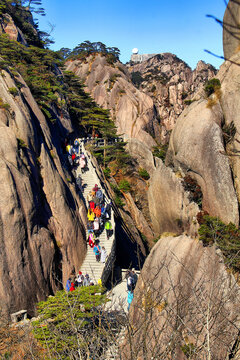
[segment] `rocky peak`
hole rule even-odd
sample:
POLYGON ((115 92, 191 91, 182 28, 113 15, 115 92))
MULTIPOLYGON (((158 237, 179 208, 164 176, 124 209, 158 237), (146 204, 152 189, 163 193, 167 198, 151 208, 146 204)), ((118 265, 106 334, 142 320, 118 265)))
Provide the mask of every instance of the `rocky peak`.
POLYGON ((195 94, 196 94, 197 90, 198 90, 199 86, 203 85, 206 81, 216 75, 217 72, 215 68, 210 64, 206 64, 204 61, 200 60, 197 64, 196 68, 193 70, 192 75, 192 88, 195 94))
POLYGON ((158 112, 160 124, 160 132, 159 134, 161 142, 166 142, 169 137, 169 133, 173 128, 176 122, 177 118, 191 101, 201 86, 210 78, 216 74, 216 70, 212 65, 199 61, 195 70, 193 72, 191 69, 186 63, 173 54, 169 53, 162 53, 164 54, 159 54, 139 64, 133 65, 129 65, 127 70, 131 71, 133 83, 137 76, 139 89, 151 97, 158 112))
POLYGON ((153 124, 156 120, 156 114, 154 108, 153 100, 146 94, 139 90, 132 84, 129 73, 126 67, 119 62, 113 64, 109 64, 104 56, 98 55, 92 55, 84 60, 67 61, 66 65, 66 69, 75 73, 79 78, 85 82, 86 88, 90 93, 98 105, 110 109, 112 118, 114 120, 120 134, 124 134, 125 139, 135 138, 143 142, 146 146, 150 147, 156 145, 154 138, 157 134, 149 134, 149 128, 153 128, 153 124))

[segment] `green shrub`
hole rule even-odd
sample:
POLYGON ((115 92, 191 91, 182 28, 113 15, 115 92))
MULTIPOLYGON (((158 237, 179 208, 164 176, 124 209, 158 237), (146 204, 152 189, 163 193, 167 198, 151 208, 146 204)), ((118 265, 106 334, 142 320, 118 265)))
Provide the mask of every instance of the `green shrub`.
POLYGON ((117 185, 114 184, 110 184, 111 187, 117 196, 121 196, 121 192, 117 185))
POLYGON ((184 353, 187 359, 191 359, 195 353, 196 351, 196 350, 195 346, 191 343, 187 344, 186 344, 182 346, 181 347, 182 352, 184 353))
POLYGON ((168 147, 167 143, 166 145, 161 145, 153 147, 152 151, 153 155, 154 156, 159 158, 164 162, 165 162, 165 158, 167 153, 168 147))
POLYGON ((120 208, 121 208, 125 205, 124 204, 120 196, 116 195, 115 194, 114 201, 117 207, 118 206, 120 208))
POLYGON ((126 93, 127 92, 123 89, 120 89, 119 92, 120 95, 122 95, 126 93))
MULTIPOLYGON (((7 65, 6 61, 2 60, 0 60, 0 69, 6 69, 7 67, 7 65)), ((2 76, 4 75, 2 74, 1 74, 2 76)))
POLYGON ((18 149, 22 149, 27 148, 27 146, 25 142, 23 142, 25 141, 19 138, 17 138, 18 148, 18 149))
POLYGON ((0 98, 0 109, 7 110, 9 110, 10 109, 10 105, 8 103, 4 103, 2 98, 0 98))
POLYGON ((109 79, 109 81, 114 83, 117 79, 117 78, 121 76, 122 75, 115 73, 117 74, 112 74, 109 79))
POLYGON ((47 119, 51 121, 51 123, 55 124, 56 122, 56 118, 52 116, 52 115, 48 109, 47 109, 45 104, 42 106, 40 106, 42 111, 46 117, 47 119))
POLYGON ((189 100, 184 100, 184 104, 189 105, 193 102, 195 101, 191 99, 187 99, 189 100))
POLYGON ((208 80, 205 85, 204 89, 207 96, 208 97, 221 87, 221 84, 219 79, 214 78, 209 80, 208 80))
POLYGON ((94 358, 96 351, 101 351, 101 345, 97 345, 95 341, 95 347, 87 347, 86 344, 90 343, 96 336, 104 342, 106 339, 107 323, 104 319, 104 315, 100 313, 100 306, 108 301, 104 293, 104 287, 96 286, 85 286, 76 288, 74 291, 66 293, 65 290, 59 291, 55 295, 48 298, 48 299, 37 304, 37 309, 39 318, 32 322, 34 336, 40 343, 43 347, 47 348, 48 354, 51 359, 75 359, 79 358, 79 351, 81 351, 82 358, 86 359, 88 350, 91 358, 94 358))
POLYGON ((200 227, 198 231, 200 236, 200 240, 202 241, 204 246, 215 244, 222 252, 224 257, 225 263, 235 270, 235 271, 240 272, 240 229, 231 223, 227 224, 223 223, 219 218, 206 215, 201 212, 197 215, 197 219, 200 224, 200 227))
POLYGON ((125 192, 129 192, 131 190, 131 186, 129 182, 128 181, 123 179, 123 180, 120 181, 118 185, 118 187, 121 191, 125 192))
POLYGON ((138 172, 139 176, 146 180, 147 180, 151 177, 150 176, 146 169, 142 168, 139 168, 138 172))
POLYGON ((103 169, 103 172, 106 178, 109 178, 111 174, 111 172, 110 168, 106 167, 108 168, 103 169))
POLYGON ((137 87, 139 87, 144 80, 140 72, 138 71, 136 72, 132 72, 131 75, 131 79, 133 84, 137 87))
POLYGON ((17 88, 15 87, 10 87, 8 90, 10 94, 14 96, 14 97, 18 95, 19 93, 17 88))

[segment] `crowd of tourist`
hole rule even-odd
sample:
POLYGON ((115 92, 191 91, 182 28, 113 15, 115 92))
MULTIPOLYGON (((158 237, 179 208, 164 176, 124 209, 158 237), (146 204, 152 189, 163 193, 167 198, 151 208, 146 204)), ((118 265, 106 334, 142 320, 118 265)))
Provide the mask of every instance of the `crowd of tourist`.
MULTIPOLYGON (((85 276, 83 275, 81 271, 80 270, 77 276, 71 275, 70 276, 67 281, 66 284, 66 291, 69 292, 73 291, 78 287, 87 286, 91 286, 95 285, 93 280, 91 278, 90 280, 89 274, 85 274, 85 276)), ((101 280, 100 278, 98 281, 98 285, 102 285, 101 280)))
MULTIPOLYGON (((98 184, 95 185, 86 197, 88 210, 87 211, 87 239, 89 247, 93 250, 97 262, 105 263, 108 255, 105 247, 100 245, 99 235, 106 229, 107 240, 112 236, 111 211, 111 203, 106 203, 104 194, 98 184)), ((70 166, 74 169, 80 167, 82 173, 88 170, 87 159, 81 148, 81 143, 79 139, 75 139, 72 146, 66 139, 65 144, 65 148, 70 166)), ((80 270, 77 276, 71 275, 68 279, 66 285, 66 292, 73 291, 78 287, 95 285, 93 281, 88 274, 83 275, 80 270)), ((134 291, 138 278, 134 268, 126 273, 127 284, 127 291, 128 295, 127 299, 128 305, 128 311, 133 298, 134 291)), ((83 185, 80 173, 76 178, 76 188, 83 194, 83 185)), ((101 279, 99 279, 97 284, 101 285, 101 279)))
POLYGON ((82 172, 84 172, 86 168, 87 164, 85 155, 83 154, 85 153, 81 153, 81 149, 80 140, 78 139, 74 140, 73 145, 71 145, 68 139, 65 139, 65 150, 67 154, 69 163, 71 167, 75 168, 76 166, 80 166, 82 172))
POLYGON ((107 253, 105 247, 101 247, 100 242, 98 238, 105 228, 108 240, 112 234, 112 225, 110 220, 111 218, 111 203, 105 204, 105 199, 102 191, 96 183, 92 190, 88 193, 87 197, 88 205, 88 211, 87 215, 88 221, 87 227, 88 233, 88 244, 93 250, 96 257, 96 261, 100 261, 104 263, 107 257, 107 253))

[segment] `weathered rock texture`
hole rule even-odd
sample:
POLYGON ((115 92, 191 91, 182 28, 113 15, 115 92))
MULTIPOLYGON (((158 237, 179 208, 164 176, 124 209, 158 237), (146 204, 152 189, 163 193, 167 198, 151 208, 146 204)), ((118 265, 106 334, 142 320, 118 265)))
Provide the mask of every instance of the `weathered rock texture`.
POLYGON ((155 169, 155 164, 154 157, 152 153, 152 151, 145 147, 143 143, 140 141, 136 139, 129 139, 126 148, 134 159, 136 159, 137 163, 138 163, 139 167, 146 169, 150 175, 152 174, 155 169))
POLYGON ((199 61, 195 70, 193 72, 191 69, 185 62, 179 59, 176 55, 169 53, 162 53, 164 54, 159 54, 139 64, 131 65, 128 68, 132 75, 132 76, 138 72, 142 75, 142 81, 138 89, 145 93, 152 98, 158 114, 158 122, 153 122, 154 128, 153 133, 157 135, 158 141, 164 142, 169 139, 169 131, 173 129, 177 119, 187 105, 186 101, 194 98, 196 93, 202 88, 205 82, 216 74, 216 70, 212 65, 199 61))
POLYGON ((210 215, 219 217, 226 223, 231 222, 238 224, 239 219, 238 212, 238 202, 233 184, 229 160, 224 147, 221 127, 219 126, 223 119, 223 112, 217 100, 215 105, 209 107, 207 100, 202 99, 194 103, 187 109, 182 114, 179 118, 171 135, 166 162, 167 165, 172 165, 175 171, 179 171, 183 174, 188 174, 197 181, 201 188, 203 195, 202 205, 204 210, 208 211, 210 215))
POLYGON ((94 57, 88 57, 85 62, 79 60, 69 61, 66 64, 67 70, 73 71, 87 85, 86 90, 90 92, 97 104, 105 108, 109 108, 113 119, 117 127, 119 134, 124 134, 124 139, 135 138, 143 142, 147 146, 151 147, 157 144, 152 136, 145 130, 154 126, 150 125, 157 121, 156 114, 154 109, 153 100, 147 95, 135 88, 131 82, 127 69, 120 63, 109 65, 104 57, 98 55, 94 57))
POLYGON ((12 18, 9 14, 2 14, 4 15, 0 16, 0 34, 4 33, 8 34, 9 38, 12 40, 18 41, 25 45, 27 45, 27 42, 22 32, 15 24, 12 18))
POLYGON ((196 216, 199 211, 199 208, 197 204, 189 201, 187 192, 185 193, 182 183, 182 179, 176 176, 176 174, 170 168, 165 166, 159 158, 157 162, 157 167, 150 180, 149 181, 148 199, 150 214, 152 220, 153 228, 156 234, 159 235, 165 232, 171 232, 179 234, 185 231, 195 237, 197 231, 196 224, 196 216))
POLYGON ((0 176, 1 185, 0 190, 0 296, 1 306, 11 312, 25 308, 33 315, 35 303, 43 299, 60 287, 72 270, 78 270, 86 251, 83 239, 84 230, 78 209, 82 205, 67 180, 69 175, 62 165, 64 160, 61 150, 61 137, 72 129, 68 118, 62 119, 56 114, 57 120, 56 124, 47 123, 45 118, 33 98, 29 89, 19 75, 18 81, 22 83, 22 88, 14 98, 9 92, 10 87, 17 87, 10 72, 2 71, 0 78, 0 99, 11 106, 8 110, 0 108, 0 165, 1 169, 0 176))
POLYGON ((239 28, 240 22, 240 6, 239 1, 233 0, 229 0, 224 16, 223 23, 223 45, 224 55, 225 59, 229 59, 235 54, 240 51, 240 26, 239 28))
POLYGON ((109 65, 104 57, 99 56, 89 57, 84 61, 76 60, 66 62, 67 70, 71 70, 85 82, 88 90, 99 105, 111 109, 111 114, 118 128, 118 132, 123 134, 126 139, 134 138, 141 141, 149 147, 154 146, 158 142, 166 142, 169 138, 169 131, 173 129, 177 118, 186 106, 185 99, 192 99, 205 82, 216 74, 215 67, 200 61, 194 71, 185 63, 174 55, 169 53, 157 55, 139 64, 125 66, 120 63, 109 65), (139 72, 144 79, 138 89, 132 84, 131 77, 134 72, 139 72))
MULTIPOLYGON (((240 70, 239 65, 234 64, 230 62, 226 61, 221 67, 218 76, 221 82, 221 88, 222 94, 220 102, 224 116, 225 126, 224 132, 231 136, 228 137, 227 151, 232 167, 234 184, 238 195, 238 201, 240 201, 240 157, 239 159, 240 151, 240 121, 238 116, 240 109, 239 92, 240 70), (235 135, 228 131, 230 127, 233 126, 236 132, 235 135)), ((240 63, 240 52, 231 58, 235 63, 240 63)))
POLYGON ((238 334, 239 317, 238 308, 240 297, 239 288, 233 276, 226 271, 221 256, 214 247, 203 248, 202 243, 182 235, 178 237, 167 237, 159 240, 146 260, 135 290, 133 302, 130 309, 130 318, 131 328, 134 333, 130 348, 128 340, 130 335, 126 335, 126 342, 121 350, 122 359, 170 359, 181 360, 189 358, 190 353, 194 359, 207 359, 209 354, 215 359, 223 359, 228 358, 238 334))

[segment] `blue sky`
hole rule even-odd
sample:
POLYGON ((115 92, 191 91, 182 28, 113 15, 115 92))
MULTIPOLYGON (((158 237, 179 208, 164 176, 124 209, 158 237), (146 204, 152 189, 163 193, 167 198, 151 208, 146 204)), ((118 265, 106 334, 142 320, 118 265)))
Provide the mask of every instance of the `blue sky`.
POLYGON ((171 52, 175 54, 190 66, 194 68, 199 60, 203 60, 218 67, 223 61, 203 52, 207 49, 222 56, 222 28, 214 21, 206 17, 206 14, 214 15, 222 19, 225 8, 224 0, 173 0, 169 1, 163 0, 93 0, 41 0, 48 16, 39 18, 39 25, 41 30, 49 30, 48 23, 55 25, 53 37, 56 43, 50 47, 56 51, 62 47, 73 48, 85 40, 100 41, 109 46, 117 46, 121 52, 120 60, 124 63, 130 59, 132 49, 136 46, 141 54, 171 52))

